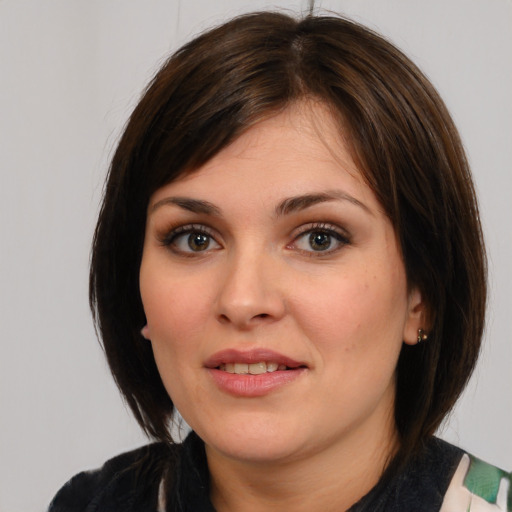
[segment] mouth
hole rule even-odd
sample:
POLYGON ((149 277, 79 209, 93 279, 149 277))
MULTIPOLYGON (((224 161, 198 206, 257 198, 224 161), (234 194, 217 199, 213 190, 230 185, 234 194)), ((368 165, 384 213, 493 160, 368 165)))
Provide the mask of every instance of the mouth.
POLYGON ((232 374, 243 375, 259 375, 267 373, 272 373, 278 371, 283 371, 292 370, 300 367, 292 368, 280 363, 271 361, 263 361, 255 363, 242 363, 238 362, 232 363, 221 363, 216 369, 232 374))
POLYGON ((266 373, 270 373, 308 368, 308 365, 304 363, 270 350, 264 349, 255 349, 248 351, 243 351, 232 349, 228 349, 217 353, 210 357, 205 363, 205 368, 219 370, 227 373, 241 375, 261 375, 266 373))
POLYGON ((271 350, 261 349, 255 349, 248 351, 242 351, 234 349, 228 349, 216 353, 205 362, 205 366, 212 380, 221 391, 236 397, 255 398, 267 395, 296 381, 306 374, 310 367, 306 364, 271 350))

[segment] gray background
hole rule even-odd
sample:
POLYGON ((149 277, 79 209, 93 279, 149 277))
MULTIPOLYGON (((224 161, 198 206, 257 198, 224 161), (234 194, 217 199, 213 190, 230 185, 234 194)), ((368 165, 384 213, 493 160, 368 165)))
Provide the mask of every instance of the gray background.
MULTIPOLYGON (((56 490, 75 472, 100 465, 107 457, 146 442, 119 398, 94 335, 87 306, 87 282, 89 246, 108 160, 121 129, 142 88, 167 54, 201 30, 238 13, 275 6, 299 11, 307 7, 307 1, 274 2, 226 0, 0 0, 0 309, 2 333, 0 367, 0 512, 43 510, 56 490)), ((511 266, 512 244, 512 2, 508 0, 328 0, 316 4, 350 16, 387 35, 428 74, 446 101, 460 129, 475 174, 490 257, 491 300, 485 346, 478 369, 460 404, 440 434, 493 463, 512 469, 512 291, 511 266)))

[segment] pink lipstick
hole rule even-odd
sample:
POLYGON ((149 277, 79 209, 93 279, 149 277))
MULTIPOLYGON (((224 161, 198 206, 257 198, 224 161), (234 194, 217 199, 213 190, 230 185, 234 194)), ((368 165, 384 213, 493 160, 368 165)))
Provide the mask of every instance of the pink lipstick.
POLYGON ((216 353, 205 362, 205 366, 217 386, 223 391, 234 396, 245 397, 261 397, 295 380, 307 371, 307 365, 271 350, 263 349, 258 349, 247 351, 241 351, 233 349, 229 349, 216 353))

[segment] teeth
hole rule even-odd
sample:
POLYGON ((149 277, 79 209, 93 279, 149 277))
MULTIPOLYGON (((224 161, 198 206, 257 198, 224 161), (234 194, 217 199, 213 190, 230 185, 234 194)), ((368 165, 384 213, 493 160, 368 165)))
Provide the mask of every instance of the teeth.
POLYGON ((249 364, 243 363, 227 363, 219 365, 219 369, 228 373, 235 374, 245 374, 258 375, 263 374, 267 372, 283 371, 287 369, 286 365, 275 363, 277 362, 261 362, 249 364))
POLYGON ((279 365, 278 364, 278 363, 273 362, 269 362, 266 364, 267 368, 267 372, 273 372, 277 370, 279 365))
POLYGON ((264 362, 260 362, 258 363, 250 364, 249 367, 249 373, 253 375, 256 375, 266 373, 267 369, 267 364, 264 362))
POLYGON ((249 372, 249 366, 248 364, 240 363, 235 363, 234 366, 234 373, 239 374, 248 374, 249 372))

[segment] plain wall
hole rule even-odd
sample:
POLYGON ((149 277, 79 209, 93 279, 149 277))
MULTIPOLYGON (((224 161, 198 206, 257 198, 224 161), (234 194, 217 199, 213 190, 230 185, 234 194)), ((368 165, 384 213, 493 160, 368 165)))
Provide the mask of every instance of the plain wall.
MULTIPOLYGON (((0 367, 0 512, 44 510, 56 490, 77 471, 98 466, 110 456, 147 442, 121 402, 95 337, 87 305, 87 286, 89 247, 108 161, 117 138, 142 89, 167 54, 201 30, 238 13, 274 6, 289 8, 296 12, 307 7, 307 1, 286 2, 186 0, 0 0, 0 276, 2 344, 0 367)), ((474 171, 489 252, 491 296, 485 346, 476 375, 441 435, 479 456, 511 470, 512 466, 512 349, 510 323, 512 315, 512 94, 512 3, 507 0, 341 0, 317 2, 317 6, 343 13, 381 32, 403 49, 429 76, 440 91, 458 124, 474 171)))

